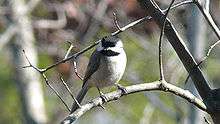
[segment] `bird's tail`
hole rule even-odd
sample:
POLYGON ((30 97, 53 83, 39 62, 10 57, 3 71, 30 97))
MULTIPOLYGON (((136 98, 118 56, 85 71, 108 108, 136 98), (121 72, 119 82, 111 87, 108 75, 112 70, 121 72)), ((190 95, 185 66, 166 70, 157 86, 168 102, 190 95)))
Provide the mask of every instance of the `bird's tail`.
MULTIPOLYGON (((76 98, 76 100, 79 102, 77 103, 81 103, 84 97, 88 91, 89 88, 87 86, 83 86, 85 87, 82 87, 81 91, 79 92, 76 98)), ((78 105, 75 101, 72 106, 71 113, 72 113, 78 108, 80 107, 78 105)))

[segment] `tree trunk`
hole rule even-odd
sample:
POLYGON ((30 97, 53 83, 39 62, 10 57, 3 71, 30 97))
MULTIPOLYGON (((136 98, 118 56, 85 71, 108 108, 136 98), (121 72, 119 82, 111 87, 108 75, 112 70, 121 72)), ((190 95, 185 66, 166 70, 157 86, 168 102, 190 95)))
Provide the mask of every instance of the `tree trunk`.
POLYGON ((11 3, 12 8, 13 12, 13 19, 19 30, 16 37, 15 42, 12 46, 13 55, 12 57, 14 63, 16 83, 20 94, 22 105, 22 107, 24 118, 25 123, 30 124, 41 124, 46 123, 46 117, 45 108, 44 104, 42 87, 41 87, 39 75, 36 71, 30 68, 26 69, 22 69, 21 67, 27 65, 28 65, 27 61, 22 53, 22 49, 24 49, 29 59, 33 65, 37 65, 37 52, 34 46, 34 41, 35 41, 31 24, 31 21, 28 16, 26 10, 26 8, 24 0, 12 0, 11 3))

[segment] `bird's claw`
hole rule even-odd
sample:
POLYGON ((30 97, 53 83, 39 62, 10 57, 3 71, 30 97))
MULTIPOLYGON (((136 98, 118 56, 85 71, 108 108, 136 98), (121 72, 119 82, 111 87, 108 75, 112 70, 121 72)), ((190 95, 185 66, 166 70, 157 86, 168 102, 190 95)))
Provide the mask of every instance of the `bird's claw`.
POLYGON ((120 84, 116 84, 117 88, 122 91, 122 94, 127 94, 128 92, 125 87, 121 86, 120 84))
POLYGON ((107 102, 107 97, 103 94, 105 93, 99 92, 100 94, 100 98, 101 96, 102 101, 107 102))

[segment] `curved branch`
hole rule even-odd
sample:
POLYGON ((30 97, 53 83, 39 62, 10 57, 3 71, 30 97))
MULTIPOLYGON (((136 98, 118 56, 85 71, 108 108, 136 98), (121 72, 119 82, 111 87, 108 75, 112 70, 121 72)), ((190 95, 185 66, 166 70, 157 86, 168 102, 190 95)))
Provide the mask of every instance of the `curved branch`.
MULTIPOLYGON (((207 99, 211 90, 210 86, 209 86, 208 82, 203 75, 202 72, 199 67, 198 67, 196 62, 186 46, 182 38, 181 38, 171 22, 170 23, 169 19, 166 19, 165 29, 164 31, 169 41, 175 50, 175 51, 186 69, 190 75, 202 99, 207 99)), ((153 1, 154 0, 138 0, 139 4, 150 14, 155 21, 160 27, 160 29, 163 25, 164 15, 162 11, 153 1)))
POLYGON ((2 50, 2 49, 11 39, 15 34, 17 30, 17 28, 15 24, 11 24, 5 31, 4 33, 0 35, 0 50, 2 50))
POLYGON ((164 80, 164 75, 163 66, 162 51, 162 43, 164 32, 165 25, 166 23, 166 19, 168 15, 172 5, 173 4, 175 0, 172 0, 168 8, 167 10, 166 8, 166 14, 164 16, 163 26, 162 27, 159 39, 159 47, 158 45, 159 49, 159 64, 160 76, 160 80, 164 80))
POLYGON ((220 38, 220 31, 218 27, 214 21, 210 13, 209 14, 209 10, 205 8, 205 7, 201 5, 200 1, 195 1, 196 6, 197 6, 205 18, 208 23, 211 27, 214 32, 218 38, 219 40, 220 38))
POLYGON ((53 4, 53 7, 51 8, 55 9, 55 10, 57 14, 57 18, 59 19, 55 20, 45 20, 45 19, 34 21, 33 25, 35 28, 52 29, 58 29, 62 28, 66 26, 67 22, 65 11, 64 12, 63 6, 57 4, 53 4))
MULTIPOLYGON (((105 94, 105 99, 106 97, 107 102, 118 100, 121 97, 125 95, 131 94, 139 92, 148 91, 160 91, 169 92, 181 97, 185 99, 189 102, 193 104, 202 110, 208 112, 206 105, 203 102, 203 101, 198 98, 188 91, 171 84, 164 81, 155 81, 155 82, 133 85, 125 87, 127 92, 126 94, 123 93, 119 90, 115 91, 105 94)), ((100 106, 106 102, 103 102, 101 97, 98 97, 83 105, 79 108, 73 113, 67 116, 61 123, 64 124, 71 124, 74 122, 88 111, 93 108, 99 106, 100 106)))

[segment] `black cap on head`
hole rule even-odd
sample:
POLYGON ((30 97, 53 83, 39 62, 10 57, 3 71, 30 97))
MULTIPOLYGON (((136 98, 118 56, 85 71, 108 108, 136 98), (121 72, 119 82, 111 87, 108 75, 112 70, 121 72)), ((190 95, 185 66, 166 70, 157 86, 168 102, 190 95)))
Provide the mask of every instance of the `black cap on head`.
POLYGON ((118 36, 107 36, 105 37, 101 40, 103 48, 104 47, 114 47, 119 40, 120 40, 118 36))

